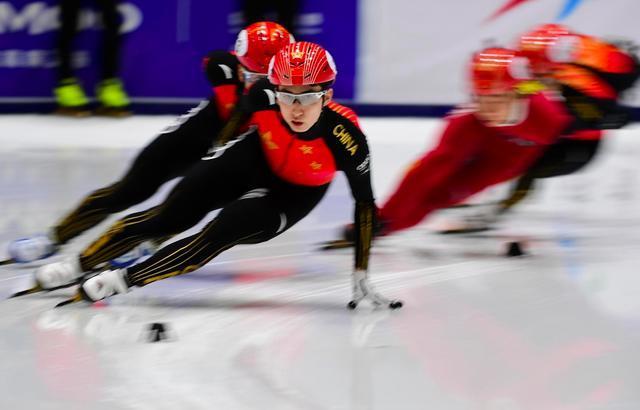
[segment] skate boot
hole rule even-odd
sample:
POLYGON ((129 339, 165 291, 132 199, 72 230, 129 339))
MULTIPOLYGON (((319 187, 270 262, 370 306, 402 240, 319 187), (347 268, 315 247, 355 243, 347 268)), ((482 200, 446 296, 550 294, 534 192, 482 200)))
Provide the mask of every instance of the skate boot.
POLYGON ((97 114, 102 115, 116 117, 123 117, 131 115, 130 107, 130 101, 121 81, 117 78, 112 78, 101 81, 96 88, 96 96, 101 105, 96 111, 97 114))
POLYGON ((53 290, 71 286, 79 282, 79 280, 85 275, 81 268, 78 258, 74 256, 59 262, 56 262, 45 265, 37 269, 35 273, 35 278, 36 286, 43 290, 53 290))
POLYGON ((56 253, 59 247, 46 235, 42 234, 32 237, 19 239, 10 243, 8 247, 8 252, 12 262, 19 263, 27 263, 46 258, 56 253))
POLYGON ((150 256, 154 254, 158 248, 155 244, 150 241, 145 241, 130 251, 120 256, 109 261, 110 267, 114 269, 120 269, 128 267, 148 256, 150 256))
POLYGON ((85 117, 90 115, 91 113, 88 107, 88 100, 81 86, 75 77, 71 77, 60 81, 54 91, 55 98, 58 106, 56 112, 57 114, 78 117, 85 117))
POLYGON ((116 294, 127 293, 130 286, 126 279, 126 270, 122 269, 112 270, 104 271, 83 281, 79 289, 79 295, 85 300, 89 302, 96 302, 116 294))

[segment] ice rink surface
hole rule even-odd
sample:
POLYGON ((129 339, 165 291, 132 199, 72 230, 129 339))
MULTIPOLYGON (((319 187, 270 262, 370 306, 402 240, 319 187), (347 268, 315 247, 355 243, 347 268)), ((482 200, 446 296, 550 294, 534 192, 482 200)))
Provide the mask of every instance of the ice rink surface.
MULTIPOLYGON (((11 293, 29 286, 33 266, 0 266, 0 409, 141 409, 398 410, 447 409, 518 410, 639 409, 640 400, 640 128, 636 126, 610 134, 599 157, 582 173, 545 182, 527 202, 489 234, 459 237, 437 235, 433 228, 470 210, 444 211, 414 230, 378 241, 371 255, 371 278, 382 294, 403 299, 406 307, 398 311, 374 310, 365 305, 352 312, 344 308, 350 296, 351 251, 317 252, 317 243, 332 238, 353 212, 344 178, 338 178, 320 207, 293 229, 268 243, 235 247, 199 271, 150 285, 96 306, 79 304, 53 310, 55 304, 71 294, 71 289, 4 301, 11 293), (145 338, 150 324, 165 323, 170 339, 150 344, 145 338), (505 243, 515 240, 524 242, 530 257, 504 258, 505 243)), ((93 118, 78 120, 36 115, 0 116, 0 256, 9 240, 44 231, 85 194, 118 178, 138 150, 174 117, 137 117, 121 120, 93 118)), ((362 124, 370 139, 375 191, 383 200, 405 166, 433 142, 441 123, 426 119, 362 119, 362 124)), ((108 226, 108 222, 80 237, 64 250, 65 255, 75 252, 108 226)), ((483 201, 501 196, 500 187, 475 200, 483 201)), ((138 209, 158 203, 168 187, 138 209)))

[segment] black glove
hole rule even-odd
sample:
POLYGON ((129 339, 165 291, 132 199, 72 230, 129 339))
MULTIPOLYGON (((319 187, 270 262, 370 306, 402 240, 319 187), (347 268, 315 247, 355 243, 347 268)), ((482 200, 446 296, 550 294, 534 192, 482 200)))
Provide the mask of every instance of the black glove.
POLYGON ((238 83, 238 61, 235 55, 226 51, 217 50, 209 52, 203 59, 202 66, 208 80, 213 87, 228 84, 234 84, 238 83))
POLYGON ((262 79, 253 84, 243 95, 240 100, 239 106, 242 111, 246 113, 252 113, 258 111, 272 109, 277 109, 274 87, 269 82, 267 79, 262 79))

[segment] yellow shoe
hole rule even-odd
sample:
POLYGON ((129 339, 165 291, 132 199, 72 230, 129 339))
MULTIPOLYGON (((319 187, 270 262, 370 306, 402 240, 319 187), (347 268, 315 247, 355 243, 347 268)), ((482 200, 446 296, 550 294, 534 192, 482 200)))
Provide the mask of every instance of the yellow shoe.
POLYGON ((100 107, 96 110, 96 114, 114 117, 123 117, 131 115, 129 108, 130 102, 129 98, 120 80, 116 78, 112 78, 101 81, 96 88, 96 92, 97 98, 100 103, 100 107))
POLYGON ((64 115, 81 116, 86 116, 90 114, 88 107, 88 100, 83 89, 78 81, 75 77, 71 77, 62 80, 54 89, 54 96, 55 96, 58 108, 57 112, 64 115))

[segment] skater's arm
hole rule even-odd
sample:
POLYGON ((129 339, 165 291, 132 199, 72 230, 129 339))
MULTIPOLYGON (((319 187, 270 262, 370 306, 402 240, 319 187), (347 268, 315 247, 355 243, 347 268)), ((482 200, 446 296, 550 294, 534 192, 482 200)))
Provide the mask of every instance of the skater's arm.
POLYGON ((238 72, 238 66, 239 64, 236 56, 229 51, 216 50, 208 53, 203 59, 202 64, 202 68, 212 88, 214 89, 221 86, 239 83, 238 72))
POLYGON ((217 138, 217 146, 222 146, 238 134, 243 125, 247 124, 252 122, 252 115, 257 112, 268 110, 277 110, 273 88, 267 80, 260 80, 243 93, 225 125, 222 128, 217 138))
POLYGON ((375 214, 375 205, 371 182, 370 161, 370 154, 366 138, 358 126, 357 118, 352 110, 332 103, 331 112, 326 113, 332 118, 329 138, 338 166, 346 175, 355 201, 354 220, 355 262, 354 266, 356 270, 368 270, 369 252, 372 240, 375 214))
POLYGON ((238 76, 238 70, 239 64, 237 58, 234 54, 227 51, 216 50, 208 53, 202 60, 202 68, 210 84, 213 93, 212 100, 216 105, 219 113, 222 119, 229 121, 233 115, 239 100, 242 84, 238 76))
POLYGON ((355 257, 354 270, 352 276, 352 299, 347 306, 353 310, 361 300, 368 299, 376 306, 387 306, 393 310, 402 307, 401 301, 387 299, 376 292, 368 281, 368 271, 370 251, 376 214, 376 208, 371 183, 371 173, 370 154, 366 139, 358 125, 357 116, 349 109, 335 104, 331 109, 338 121, 331 123, 330 145, 334 151, 336 161, 340 169, 345 172, 355 201, 354 222, 354 235, 355 257))
POLYGON ((376 208, 373 195, 370 177, 370 157, 367 149, 364 158, 359 158, 359 162, 354 161, 352 168, 352 172, 347 173, 348 179, 355 202, 354 217, 355 239, 354 237, 355 249, 355 262, 354 266, 356 270, 368 270, 368 265, 369 253, 372 241, 375 212, 376 208))

